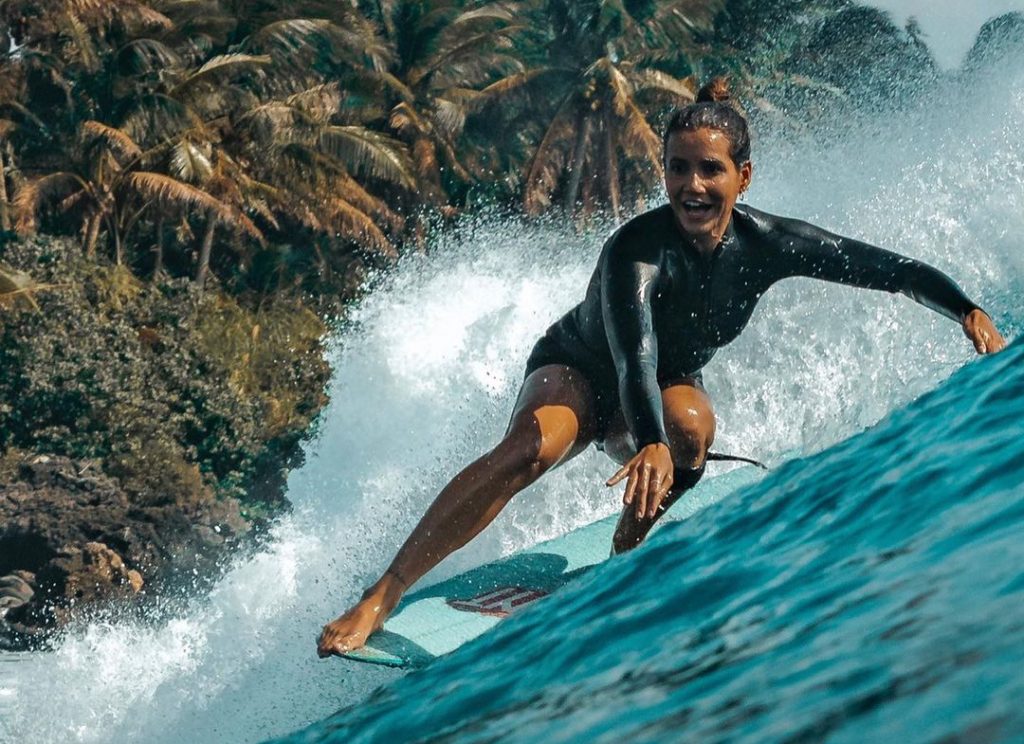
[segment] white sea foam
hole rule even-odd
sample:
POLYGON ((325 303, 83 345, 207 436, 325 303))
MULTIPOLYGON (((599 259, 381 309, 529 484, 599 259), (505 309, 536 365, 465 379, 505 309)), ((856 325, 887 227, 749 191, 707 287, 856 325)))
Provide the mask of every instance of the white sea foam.
MULTIPOLYGON (((313 645, 321 625, 354 600, 385 564, 446 479, 500 436, 509 415, 529 347, 550 321, 580 298, 606 230, 580 236, 548 226, 531 226, 480 216, 438 242, 428 257, 412 257, 360 307, 332 350, 331 402, 318 438, 308 445, 308 461, 288 481, 295 512, 277 525, 267 551, 239 562, 208 597, 198 598, 175 618, 148 624, 126 620, 74 629, 52 653, 40 653, 6 666, 0 686, 1 736, 22 741, 252 741, 289 731, 360 699, 398 672, 316 659, 313 645)), ((962 106, 940 105, 888 121, 882 132, 862 132, 807 150, 782 142, 760 142, 750 202, 761 208, 808 219, 933 263, 952 275, 999 319, 1010 303, 1010 280, 1023 270, 1018 236, 1024 234, 1024 83, 1021 76, 975 85, 962 106)), ((770 290, 747 331, 708 366, 705 377, 719 416, 718 448, 770 459, 790 450, 815 450, 874 422, 895 406, 927 390, 972 356, 957 326, 903 298, 793 279, 770 290)), ((441 566, 433 580, 614 512, 617 497, 601 486, 612 465, 592 450, 520 496, 476 542, 441 566)))

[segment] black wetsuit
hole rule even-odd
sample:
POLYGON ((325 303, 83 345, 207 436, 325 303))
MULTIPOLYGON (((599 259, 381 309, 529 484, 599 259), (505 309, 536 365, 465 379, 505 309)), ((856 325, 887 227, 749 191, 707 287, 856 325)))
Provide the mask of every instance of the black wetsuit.
POLYGON ((634 218, 618 229, 605 244, 583 301, 550 327, 534 347, 527 364, 527 374, 549 363, 574 367, 588 378, 597 399, 598 441, 603 441, 608 424, 620 405, 638 449, 653 442, 667 442, 659 390, 686 376, 700 379, 700 369, 746 326, 760 297, 775 281, 794 276, 812 277, 865 288, 904 293, 920 303, 958 321, 977 307, 949 277, 931 266, 853 239, 836 235, 804 222, 775 216, 737 204, 725 236, 710 257, 703 257, 679 230, 669 204, 634 218))

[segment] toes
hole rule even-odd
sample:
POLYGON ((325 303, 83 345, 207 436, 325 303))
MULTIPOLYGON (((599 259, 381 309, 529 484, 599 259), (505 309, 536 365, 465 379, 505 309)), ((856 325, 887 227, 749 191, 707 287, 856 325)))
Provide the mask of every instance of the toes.
POLYGON ((365 634, 359 633, 351 633, 344 635, 332 635, 320 641, 317 651, 319 657, 324 658, 334 655, 342 655, 365 644, 365 634))

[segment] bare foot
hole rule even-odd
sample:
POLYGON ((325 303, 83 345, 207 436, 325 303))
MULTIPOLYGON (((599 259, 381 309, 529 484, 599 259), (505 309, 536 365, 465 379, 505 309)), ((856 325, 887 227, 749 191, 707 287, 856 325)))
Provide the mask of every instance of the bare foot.
POLYGON ((319 638, 317 652, 321 658, 332 655, 339 655, 362 647, 370 635, 383 626, 384 622, 398 603, 405 589, 389 573, 365 592, 360 602, 336 619, 325 625, 319 638))

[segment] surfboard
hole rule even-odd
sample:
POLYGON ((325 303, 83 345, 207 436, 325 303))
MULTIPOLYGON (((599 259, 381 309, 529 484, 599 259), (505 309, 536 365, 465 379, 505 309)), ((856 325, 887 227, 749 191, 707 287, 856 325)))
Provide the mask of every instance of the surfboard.
MULTIPOLYGON (((406 595, 382 629, 372 635, 364 647, 345 654, 345 658, 373 664, 404 668, 419 668, 486 632, 507 617, 556 594, 559 589, 597 564, 609 558, 612 536, 619 515, 615 514, 555 538, 406 595)), ((707 477, 678 502, 656 527, 666 522, 684 519, 706 505, 722 498, 732 491, 757 479, 760 471, 745 466, 714 477, 707 477)))

